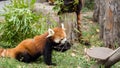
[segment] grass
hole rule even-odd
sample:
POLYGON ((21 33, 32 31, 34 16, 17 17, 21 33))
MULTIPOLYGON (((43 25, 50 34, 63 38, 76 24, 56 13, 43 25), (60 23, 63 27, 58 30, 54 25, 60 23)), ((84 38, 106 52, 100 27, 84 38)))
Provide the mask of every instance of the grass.
MULTIPOLYGON (((57 63, 57 66, 53 66, 53 68, 79 68, 77 67, 85 68, 89 68, 91 63, 92 62, 88 63, 88 62, 84 56, 82 56, 84 55, 80 53, 81 49, 80 51, 76 49, 78 49, 82 47, 79 45, 72 47, 72 49, 64 53, 57 52, 53 52, 53 62, 57 63), (75 54, 75 56, 71 55, 74 54, 75 54)), ((0 64, 0 68, 45 68, 46 66, 43 61, 43 57, 40 57, 36 62, 28 63, 26 63, 20 62, 14 59, 6 58, 0 58, 0 62, 1 60, 0 64)))

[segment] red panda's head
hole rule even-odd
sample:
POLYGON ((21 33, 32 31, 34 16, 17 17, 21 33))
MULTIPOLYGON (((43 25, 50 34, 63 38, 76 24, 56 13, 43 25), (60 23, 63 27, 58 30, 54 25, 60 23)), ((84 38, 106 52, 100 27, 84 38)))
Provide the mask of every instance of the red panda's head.
POLYGON ((56 43, 60 43, 64 44, 67 39, 66 40, 66 35, 64 26, 65 25, 61 24, 61 27, 57 27, 52 29, 48 29, 48 36, 46 37, 51 37, 52 40, 56 43))

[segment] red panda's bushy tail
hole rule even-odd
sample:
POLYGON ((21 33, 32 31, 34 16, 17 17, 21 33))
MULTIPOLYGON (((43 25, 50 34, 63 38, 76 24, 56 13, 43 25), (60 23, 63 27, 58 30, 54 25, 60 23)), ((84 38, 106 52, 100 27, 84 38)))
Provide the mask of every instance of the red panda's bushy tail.
POLYGON ((3 55, 3 51, 6 49, 0 48, 0 57, 4 56, 3 55))
POLYGON ((1 48, 0 49, 0 57, 6 57, 15 58, 16 54, 15 56, 15 52, 14 48, 7 49, 1 48))

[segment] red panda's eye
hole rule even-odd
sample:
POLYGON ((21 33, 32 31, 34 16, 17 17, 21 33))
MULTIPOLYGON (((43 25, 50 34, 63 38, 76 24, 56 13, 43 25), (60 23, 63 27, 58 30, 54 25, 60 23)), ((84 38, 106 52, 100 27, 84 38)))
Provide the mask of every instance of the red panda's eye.
POLYGON ((63 40, 62 38, 61 40, 63 40))

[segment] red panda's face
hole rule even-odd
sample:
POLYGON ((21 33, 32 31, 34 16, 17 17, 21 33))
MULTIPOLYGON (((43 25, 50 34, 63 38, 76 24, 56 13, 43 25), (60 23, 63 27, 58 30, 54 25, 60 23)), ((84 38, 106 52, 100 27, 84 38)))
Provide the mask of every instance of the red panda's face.
POLYGON ((49 29, 48 32, 49 33, 48 37, 51 37, 54 42, 56 43, 60 43, 64 44, 67 39, 66 40, 66 35, 64 26, 63 24, 61 28, 59 27, 57 27, 53 29, 49 29))
POLYGON ((66 38, 66 34, 64 29, 60 28, 54 28, 54 30, 53 41, 56 43, 62 43, 62 44, 66 42, 64 41, 68 40, 66 38))

